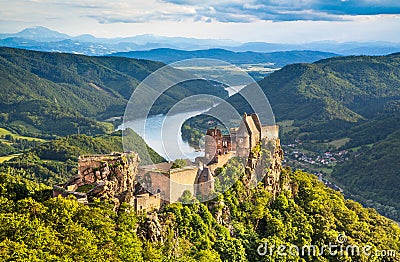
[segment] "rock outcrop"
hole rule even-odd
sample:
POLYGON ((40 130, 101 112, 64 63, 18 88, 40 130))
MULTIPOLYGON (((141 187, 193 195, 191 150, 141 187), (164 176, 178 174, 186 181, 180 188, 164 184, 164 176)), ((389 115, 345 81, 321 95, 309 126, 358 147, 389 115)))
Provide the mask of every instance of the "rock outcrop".
POLYGON ((253 150, 250 154, 245 165, 245 175, 243 179, 243 183, 249 188, 256 186, 258 182, 263 181, 265 188, 275 196, 281 191, 281 183, 280 179, 282 168, 283 155, 283 151, 281 147, 279 139, 271 139, 269 140, 265 139, 256 150, 253 150))
POLYGON ((162 235, 163 231, 163 227, 160 222, 160 221, 156 212, 153 213, 147 217, 147 219, 144 224, 139 233, 142 237, 151 241, 152 242, 154 242, 158 241, 163 242, 163 238, 162 235))
POLYGON ((277 140, 269 141, 269 142, 273 144, 269 146, 273 148, 271 148, 271 155, 269 163, 269 167, 266 173, 264 178, 264 182, 265 188, 275 196, 280 192, 281 188, 280 183, 280 179, 282 167, 282 162, 284 157, 283 155, 283 151, 280 144, 280 139, 275 139, 277 140))
POLYGON ((216 200, 208 202, 208 206, 209 210, 211 211, 218 224, 225 226, 230 232, 230 233, 232 237, 234 233, 234 229, 231 223, 231 215, 229 207, 225 204, 223 200, 216 200))
POLYGON ((137 170, 140 160, 136 153, 128 152, 130 153, 113 153, 109 155, 101 155, 83 156, 78 159, 78 174, 64 184, 53 188, 58 190, 61 195, 70 194, 78 196, 82 199, 86 196, 86 201, 91 202, 96 198, 101 199, 109 199, 115 203, 115 207, 117 210, 122 202, 126 202, 133 205, 137 170))

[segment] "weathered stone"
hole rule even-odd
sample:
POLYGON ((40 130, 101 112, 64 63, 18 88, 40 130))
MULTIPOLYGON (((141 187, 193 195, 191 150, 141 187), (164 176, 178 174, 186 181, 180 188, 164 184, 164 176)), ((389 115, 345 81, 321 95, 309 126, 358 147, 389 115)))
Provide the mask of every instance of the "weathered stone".
POLYGON ((156 212, 154 212, 154 213, 150 215, 145 223, 145 224, 140 233, 143 237, 153 242, 159 241, 163 242, 162 234, 163 230, 163 229, 159 220, 156 212))
POLYGON ((66 189, 70 189, 69 194, 76 194, 75 190, 81 186, 90 185, 94 186, 85 196, 87 195, 89 202, 96 198, 103 199, 110 199, 115 203, 115 207, 118 208, 122 202, 126 201, 127 195, 130 196, 128 200, 130 202, 134 202, 132 198, 134 194, 137 170, 140 161, 137 153, 114 153, 110 155, 97 155, 85 157, 80 157, 78 163, 78 174, 72 178, 66 183, 55 188, 57 190, 61 192, 58 194, 66 195, 66 189), (61 190, 62 187, 64 191, 61 190))

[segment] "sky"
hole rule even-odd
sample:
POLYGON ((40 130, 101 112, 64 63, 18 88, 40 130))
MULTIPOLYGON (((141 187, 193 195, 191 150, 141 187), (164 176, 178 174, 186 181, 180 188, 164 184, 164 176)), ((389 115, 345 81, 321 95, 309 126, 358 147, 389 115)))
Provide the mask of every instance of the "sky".
POLYGON ((242 42, 256 41, 288 43, 298 43, 315 41, 332 40, 341 42, 350 41, 383 41, 400 42, 400 0, 242 0, 139 0, 123 1, 101 0, 0 0, 0 33, 14 33, 28 27, 39 26, 44 26, 54 30, 74 36, 85 34, 91 34, 97 37, 122 37, 147 34, 201 38, 230 39, 242 42))

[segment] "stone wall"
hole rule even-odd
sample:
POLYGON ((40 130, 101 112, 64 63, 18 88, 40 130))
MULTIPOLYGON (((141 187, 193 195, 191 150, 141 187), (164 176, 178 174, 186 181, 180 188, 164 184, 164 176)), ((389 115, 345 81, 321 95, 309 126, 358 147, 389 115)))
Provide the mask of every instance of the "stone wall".
POLYGON ((262 126, 262 139, 272 140, 279 139, 279 127, 278 125, 274 125, 272 126, 262 126))
POLYGON ((206 196, 210 194, 210 193, 214 191, 214 183, 215 181, 213 176, 209 167, 204 167, 203 170, 199 171, 199 174, 196 183, 195 188, 195 192, 196 196, 206 196))
POLYGON ((188 166, 183 168, 175 169, 171 169, 170 172, 170 197, 169 201, 174 202, 178 200, 182 195, 182 194, 185 190, 189 190, 192 194, 193 195, 195 195, 195 185, 198 174, 199 169, 195 166, 188 166))
POLYGON ((101 155, 83 156, 78 159, 78 174, 70 179, 67 183, 53 187, 53 196, 63 195, 61 196, 73 195, 79 200, 87 199, 88 202, 92 201, 96 198, 101 199, 111 199, 115 204, 116 210, 122 202, 131 202, 135 188, 137 170, 140 160, 137 153, 130 152, 125 153, 113 153, 109 155, 101 155))
POLYGON ((137 168, 140 161, 138 155, 135 153, 115 153, 108 155, 103 155, 81 156, 78 160, 78 174, 71 179, 66 184, 66 186, 76 185, 78 187, 89 184, 93 184, 97 181, 113 181, 115 185, 114 189, 119 191, 115 193, 120 193, 127 190, 133 190, 134 187, 135 177, 137 173, 137 168))
POLYGON ((160 209, 162 203, 161 199, 160 194, 156 194, 152 195, 145 193, 146 194, 142 194, 135 196, 134 203, 134 207, 137 212, 146 212, 160 209))
POLYGON ((153 194, 160 193, 162 199, 166 202, 176 202, 182 195, 185 190, 189 190, 194 196, 195 192, 195 185, 198 174, 199 169, 195 166, 188 166, 181 168, 172 169, 168 170, 162 170, 157 168, 158 164, 153 167, 139 167, 138 181, 144 188, 146 190, 153 194))
POLYGON ((87 195, 84 193, 76 192, 72 191, 68 191, 68 190, 61 186, 54 185, 53 188, 53 197, 59 197, 57 196, 67 197, 71 195, 75 197, 78 201, 79 202, 83 203, 87 203, 87 195))
POLYGON ((217 162, 212 164, 208 165, 208 167, 213 174, 214 174, 214 172, 217 168, 222 167, 226 164, 229 160, 230 159, 235 156, 235 152, 231 152, 233 151, 230 152, 226 154, 219 155, 217 158, 217 162))
POLYGON ((138 181, 146 191, 150 192, 151 194, 155 194, 160 193, 160 195, 163 199, 168 200, 170 197, 170 181, 168 172, 159 170, 148 170, 139 168, 138 181))

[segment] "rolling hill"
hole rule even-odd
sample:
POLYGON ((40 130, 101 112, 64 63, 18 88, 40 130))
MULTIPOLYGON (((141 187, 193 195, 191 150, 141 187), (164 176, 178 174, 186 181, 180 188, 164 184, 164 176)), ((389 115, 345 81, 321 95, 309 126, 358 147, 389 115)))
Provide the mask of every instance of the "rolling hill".
MULTIPOLYGON (((21 153, 17 156, 1 164, 0 169, 5 171, 11 168, 22 170, 20 174, 26 178, 44 183, 48 185, 52 185, 67 181, 71 177, 77 173, 76 169, 79 156, 91 154, 109 154, 112 152, 123 152, 124 148, 122 140, 122 132, 118 131, 110 134, 96 136, 78 135, 74 135, 58 138, 52 141, 44 142, 21 153)), ((129 129, 124 132, 124 144, 138 153, 142 165, 163 162, 166 161, 146 144, 144 140, 132 130, 129 129)))
MULTIPOLYGON (((8 48, 0 48, 0 119, 3 125, 20 133, 36 136, 45 135, 66 135, 78 132, 78 126, 80 133, 93 134, 111 131, 113 127, 109 124, 98 122, 111 117, 123 115, 127 102, 136 86, 148 75, 165 64, 150 61, 115 57, 91 57, 80 55, 39 52, 8 48)), ((213 85, 209 82, 202 80, 192 80, 190 84, 186 82, 174 86, 159 97, 152 109, 151 114, 165 113, 171 106, 184 97, 199 93, 207 93, 223 98, 227 98, 227 93, 222 87, 213 85)), ((181 70, 170 70, 175 74, 185 74, 181 70)), ((149 94, 153 93, 149 88, 149 94)))
MULTIPOLYGON (((398 221, 400 220, 400 208, 397 203, 400 196, 399 161, 396 161, 400 144, 398 133, 400 126, 400 52, 385 56, 356 56, 329 58, 310 64, 297 64, 289 65, 271 74, 258 83, 269 99, 277 121, 281 124, 281 138, 284 145, 296 143, 307 155, 320 155, 330 150, 329 144, 341 140, 346 142, 338 146, 337 150, 346 150, 351 152, 351 159, 343 163, 339 162, 333 167, 318 169, 328 173, 329 179, 335 182, 345 189, 346 195, 355 199, 369 207, 375 207, 382 213, 398 221)), ((238 93, 227 100, 236 107, 240 113, 253 111, 238 93)), ((208 122, 200 116, 186 122, 193 128, 198 128, 198 124, 208 122)), ((251 90, 252 86, 248 86, 242 91, 251 90)))
MULTIPOLYGON (((399 85, 400 81, 400 53, 390 55, 371 57, 372 56, 341 57, 326 59, 310 64, 297 64, 289 65, 273 73, 258 83, 267 96, 270 102, 278 121, 292 119, 299 124, 312 120, 316 121, 339 120, 347 122, 355 122, 371 118, 382 112, 389 112, 400 99, 399 85)), ((251 111, 238 94, 228 99, 241 111, 251 111)))
POLYGON ((166 48, 159 48, 146 51, 140 51, 120 52, 111 54, 110 56, 127 57, 131 58, 144 59, 163 62, 164 63, 170 63, 182 60, 197 58, 204 58, 220 60, 234 64, 266 64, 270 63, 270 67, 279 68, 288 64, 303 62, 312 62, 329 57, 338 56, 337 54, 325 52, 311 51, 289 51, 266 53, 246 51, 248 52, 235 52, 223 49, 213 49, 189 51, 166 48))
POLYGON ((398 128, 396 131, 379 141, 369 148, 365 147, 349 161, 340 164, 336 166, 333 172, 333 177, 336 182, 340 184, 351 193, 351 197, 368 206, 373 207, 386 216, 396 219, 398 222, 400 219, 400 204, 398 200, 400 199, 400 180, 399 163, 398 158, 400 154, 400 131, 398 128))

